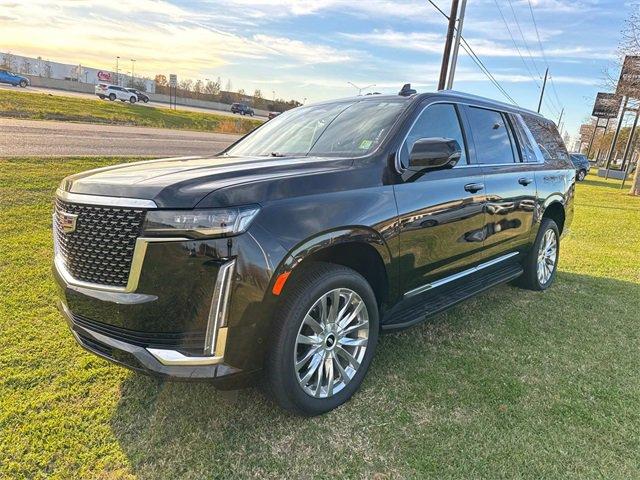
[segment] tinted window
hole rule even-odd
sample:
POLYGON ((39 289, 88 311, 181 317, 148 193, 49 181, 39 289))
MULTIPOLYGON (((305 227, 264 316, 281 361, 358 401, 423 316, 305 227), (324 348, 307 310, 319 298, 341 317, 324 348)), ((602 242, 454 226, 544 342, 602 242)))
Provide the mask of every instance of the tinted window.
POLYGON ((528 114, 522 115, 523 119, 541 150, 546 160, 557 159, 568 160, 569 156, 563 141, 554 123, 544 118, 528 114))
POLYGON ((311 155, 320 156, 327 155, 353 157, 362 156, 376 149, 388 133, 400 113, 406 106, 405 100, 365 100, 353 102, 341 102, 294 108, 274 118, 250 134, 226 153, 235 156, 246 155, 311 155))
POLYGON ((502 113, 496 111, 473 107, 468 108, 469 119, 473 133, 477 162, 483 164, 501 164, 514 163, 516 158, 515 146, 513 140, 511 131, 505 117, 502 113))
POLYGON ((523 162, 539 162, 542 158, 542 154, 534 139, 529 132, 520 115, 514 114, 509 114, 510 123, 518 139, 518 143, 520 147, 521 156, 523 162))
POLYGON ((407 166, 410 151, 416 141, 422 138, 427 138, 442 137, 456 140, 460 146, 462 153, 459 163, 463 164, 467 163, 466 146, 457 111, 455 106, 451 104, 436 104, 427 107, 420 115, 415 123, 412 127, 402 148, 400 155, 402 165, 407 166))

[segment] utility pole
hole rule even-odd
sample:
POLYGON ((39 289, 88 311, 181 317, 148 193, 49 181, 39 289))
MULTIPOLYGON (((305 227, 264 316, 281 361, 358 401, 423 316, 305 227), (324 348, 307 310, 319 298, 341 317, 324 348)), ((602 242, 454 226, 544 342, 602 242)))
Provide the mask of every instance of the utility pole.
POLYGON ((451 11, 449 18, 447 34, 445 44, 442 61, 439 81, 438 86, 438 90, 442 90, 445 88, 450 56, 456 17, 457 19, 458 5, 458 0, 452 0, 451 11))
POLYGON ((562 119, 564 111, 564 107, 563 107, 560 114, 558 122, 558 126, 561 125, 562 121, 562 119))
POLYGON ((131 86, 132 88, 135 86, 134 83, 134 78, 135 80, 134 74, 135 76, 134 71, 135 59, 131 59, 132 64, 131 77, 131 86))
POLYGON ((546 85, 548 74, 548 66, 545 71, 545 74, 543 83, 539 100, 538 109, 537 107, 537 112, 540 113, 542 103, 546 85))
MULTIPOLYGON (((599 117, 596 117, 596 123, 593 129, 588 148, 587 153, 587 159, 589 159, 589 157, 596 132, 599 127, 598 122, 599 124, 599 117)), ((605 134, 606 132, 606 126, 605 128, 605 134)))
POLYGON ((460 7, 459 17, 457 22, 456 34, 454 42, 450 68, 449 75, 446 88, 450 91, 453 87, 454 77, 457 64, 458 55, 462 33, 464 18, 466 7, 467 0, 462 0, 460 7))

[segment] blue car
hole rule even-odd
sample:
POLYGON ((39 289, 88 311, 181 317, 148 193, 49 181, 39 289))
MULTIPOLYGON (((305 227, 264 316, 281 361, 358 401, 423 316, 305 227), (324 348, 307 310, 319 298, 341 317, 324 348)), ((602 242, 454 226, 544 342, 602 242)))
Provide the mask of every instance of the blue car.
POLYGON ((23 76, 17 75, 7 70, 0 69, 0 83, 5 83, 24 88, 30 84, 29 79, 23 76))

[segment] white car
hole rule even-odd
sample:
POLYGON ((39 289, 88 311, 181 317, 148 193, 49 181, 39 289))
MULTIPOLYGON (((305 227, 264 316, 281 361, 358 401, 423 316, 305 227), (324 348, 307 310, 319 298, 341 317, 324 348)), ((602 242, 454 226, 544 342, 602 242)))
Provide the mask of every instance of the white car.
POLYGON ((95 86, 95 93, 99 98, 104 99, 108 99, 112 101, 118 99, 124 102, 128 101, 133 104, 137 102, 138 98, 136 94, 131 92, 125 88, 115 85, 100 83, 95 86))

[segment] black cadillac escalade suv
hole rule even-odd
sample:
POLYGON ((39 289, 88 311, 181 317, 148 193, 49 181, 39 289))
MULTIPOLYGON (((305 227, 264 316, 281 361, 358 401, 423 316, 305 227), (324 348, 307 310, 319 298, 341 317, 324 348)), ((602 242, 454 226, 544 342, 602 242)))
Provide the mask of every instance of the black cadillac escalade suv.
POLYGON ((163 159, 126 164, 79 173, 63 180, 56 194, 54 219, 55 275, 59 287, 60 307, 77 341, 89 351, 135 370, 178 379, 212 380, 221 389, 236 388, 261 378, 281 406, 306 416, 325 412, 348 400, 360 386, 374 354, 379 332, 403 329, 491 287, 516 279, 523 287, 543 291, 554 281, 561 237, 572 221, 575 170, 554 124, 535 113, 474 96, 452 92, 417 94, 404 89, 400 95, 359 97, 296 108, 270 120, 216 156, 163 159))

